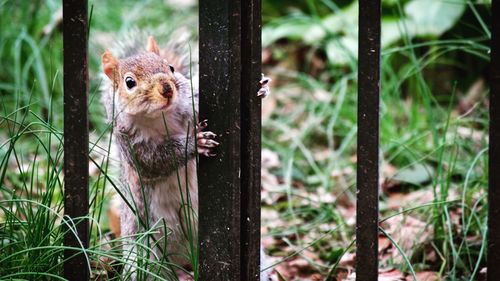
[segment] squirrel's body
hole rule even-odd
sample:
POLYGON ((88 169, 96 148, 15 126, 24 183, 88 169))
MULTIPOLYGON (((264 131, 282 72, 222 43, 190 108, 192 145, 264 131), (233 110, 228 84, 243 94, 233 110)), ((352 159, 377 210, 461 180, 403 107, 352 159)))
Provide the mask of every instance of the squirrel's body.
MULTIPOLYGON (((150 36, 146 49, 118 60, 107 50, 102 56, 102 64, 104 72, 111 82, 104 89, 103 103, 105 104, 109 123, 113 123, 113 137, 120 151, 122 190, 127 202, 122 202, 120 210, 120 235, 130 241, 125 243, 124 258, 137 259, 139 254, 138 247, 133 244, 142 233, 154 228, 156 232, 152 242, 154 250, 147 259, 160 260, 168 256, 168 261, 179 263, 187 263, 190 252, 196 250, 198 198, 196 164, 195 158, 197 152, 206 156, 213 156, 211 150, 219 144, 214 140, 215 134, 201 131, 206 128, 206 122, 197 123, 198 97, 197 81, 192 82, 188 76, 189 55, 181 54, 174 48, 160 51, 154 39, 150 36)), ((138 279, 139 270, 130 265, 125 267, 124 274, 127 280, 138 279)), ((259 96, 265 96, 268 92, 267 78, 260 81, 264 88, 259 91, 259 96)), ((165 274, 165 270, 160 270, 160 275, 165 274)), ((193 80, 197 78, 193 73, 193 80)))
MULTIPOLYGON (((120 151, 122 191, 127 202, 122 202, 120 210, 120 235, 128 240, 124 246, 124 257, 137 260, 138 250, 134 244, 138 234, 154 229, 155 233, 150 241, 151 245, 156 244, 150 257, 157 260, 162 259, 166 249, 169 261, 187 262, 188 234, 192 237, 191 241, 196 245, 197 224, 195 220, 198 206, 196 167, 195 157, 197 148, 206 154, 217 144, 213 139, 215 135, 209 132, 198 132, 196 123, 198 92, 189 79, 178 71, 166 57, 173 56, 172 60, 189 57, 184 55, 175 56, 175 50, 167 50, 168 56, 161 56, 155 41, 150 37, 146 50, 125 58, 117 59, 108 51, 102 55, 103 70, 111 82, 104 89, 103 102, 106 108, 108 119, 113 125, 113 137, 120 151), (186 231, 188 223, 192 232, 186 231), (195 144, 195 132, 199 143, 195 144)), ((136 269, 131 266, 124 269, 128 279, 137 279, 136 269)))

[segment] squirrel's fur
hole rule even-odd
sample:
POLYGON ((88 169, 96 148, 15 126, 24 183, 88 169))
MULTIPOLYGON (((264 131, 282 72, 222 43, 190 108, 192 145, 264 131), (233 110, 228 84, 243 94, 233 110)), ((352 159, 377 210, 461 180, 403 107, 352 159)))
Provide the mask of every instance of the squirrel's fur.
MULTIPOLYGON (((197 66, 191 62, 187 44, 171 43, 161 50, 151 36, 146 44, 142 43, 147 48, 138 48, 137 39, 120 46, 123 57, 116 58, 111 51, 106 51, 102 56, 103 71, 108 79, 103 88, 103 102, 106 108, 108 121, 113 124, 113 137, 120 151, 122 190, 129 204, 121 204, 120 217, 120 235, 128 240, 124 246, 124 257, 132 260, 137 258, 138 253, 134 240, 138 234, 149 230, 153 224, 157 226, 152 244, 157 244, 150 258, 158 260, 168 255, 168 260, 180 263, 187 262, 188 248, 196 252, 198 197, 195 152, 210 156, 212 148, 219 144, 213 140, 215 134, 208 132, 201 132, 197 126, 198 95, 197 66), (164 226, 171 231, 167 236, 164 230, 164 226), (195 144, 195 133, 198 140, 195 144), (192 243, 189 248, 188 240, 192 243), (160 249, 166 249, 166 253, 160 249)), ((127 280, 137 280, 139 272, 133 266, 127 265, 124 270, 124 275, 127 280)), ((268 280, 268 273, 261 273, 261 280, 268 280)), ((261 252, 261 264, 265 255, 261 252)), ((160 274, 168 274, 164 269, 160 274)))
MULTIPOLYGON (((196 230, 197 224, 194 220, 195 215, 186 218, 182 209, 187 207, 196 215, 198 206, 195 154, 196 150, 195 140, 198 93, 197 86, 193 88, 189 77, 189 56, 186 52, 178 53, 179 48, 167 48, 160 52, 155 40, 151 36, 142 51, 135 46, 131 50, 122 52, 128 56, 117 58, 108 50, 102 56, 102 66, 108 82, 104 84, 102 100, 105 106, 109 122, 113 123, 113 138, 120 151, 122 190, 129 204, 121 204, 120 217, 121 236, 129 239, 124 246, 124 257, 131 259, 137 258, 137 251, 133 241, 137 234, 148 230, 156 224, 156 233, 150 244, 160 243, 154 249, 155 259, 161 259, 163 254, 161 250, 165 244, 164 238, 167 237, 166 248, 170 261, 185 262, 188 248, 186 229, 186 224, 190 224, 193 230, 191 241, 196 245, 196 230), (164 226, 170 230, 169 234, 164 233, 164 226), (129 85, 135 85, 130 90, 129 85), (131 210, 130 205, 136 210, 131 210)), ((124 275, 129 274, 127 278, 133 280, 137 278, 134 266, 125 267, 124 275)))

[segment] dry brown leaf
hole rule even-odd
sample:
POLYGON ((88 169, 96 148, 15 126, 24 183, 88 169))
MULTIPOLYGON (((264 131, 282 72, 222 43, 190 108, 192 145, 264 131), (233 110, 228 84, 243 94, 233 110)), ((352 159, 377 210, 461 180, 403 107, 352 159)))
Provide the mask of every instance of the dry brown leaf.
POLYGON ((310 277, 310 280, 313 281, 323 281, 325 279, 321 274, 317 273, 316 274, 312 274, 310 277))
POLYGON ((290 262, 289 264, 291 267, 295 267, 298 274, 302 277, 306 277, 318 272, 318 270, 308 261, 304 259, 300 258, 299 258, 290 262))
MULTIPOLYGON (((403 273, 396 269, 392 269, 384 272, 380 272, 378 277, 378 281, 404 281, 406 280, 403 273)), ((347 281, 356 281, 356 276, 355 272, 351 272, 348 276, 340 280, 347 281)))
POLYGON ((383 272, 379 272, 378 280, 381 281, 405 281, 405 279, 404 274, 397 269, 390 269, 390 270, 383 272))
MULTIPOLYGON (((284 278, 288 281, 292 281, 295 280, 298 275, 298 269, 290 266, 289 262, 283 262, 279 264, 275 267, 275 271, 279 272, 283 278, 284 278)), ((271 274, 271 277, 275 280, 279 280, 276 273, 275 272, 271 274)))
POLYGON ((382 235, 379 235, 378 240, 378 252, 381 253, 390 248, 392 244, 390 240, 386 237, 382 235))
MULTIPOLYGON (((386 220, 383 224, 386 228, 388 233, 399 245, 406 255, 411 255, 415 246, 422 247, 430 242, 432 238, 432 225, 422 221, 414 217, 410 216, 399 215, 386 220)), ((395 247, 391 250, 394 263, 399 264, 403 263, 403 257, 395 247)))
MULTIPOLYGON (((315 192, 307 192, 307 194, 303 194, 307 196, 303 198, 309 198, 311 201, 321 203, 334 203, 336 200, 336 198, 331 191, 327 191, 324 187, 318 187, 315 192)), ((309 201, 310 200, 306 201, 309 202, 309 201)))
MULTIPOLYGON (((437 272, 427 271, 423 271, 421 272, 417 272, 416 275, 416 279, 419 281, 437 281, 442 280, 437 272)), ((406 277, 406 281, 413 281, 413 276, 409 275, 406 277)))
POLYGON ((269 119, 275 110, 277 105, 277 101, 275 97, 274 98, 273 89, 271 85, 271 94, 265 98, 262 102, 262 111, 261 116, 262 114, 262 120, 265 121, 269 119))
POLYGON ((272 151, 268 149, 262 149, 261 155, 261 159, 262 169, 266 169, 275 168, 281 166, 281 162, 277 153, 272 151))
MULTIPOLYGON (((423 205, 428 203, 433 202, 434 198, 432 187, 431 186, 421 189, 407 193, 392 193, 388 196, 387 201, 387 207, 394 210, 400 210, 402 207, 406 208, 423 205)), ((448 190, 448 194, 447 201, 456 200, 460 198, 456 188, 451 188, 448 190)), ((437 189, 438 195, 440 192, 439 187, 437 189)))
POLYGON ((356 254, 354 253, 345 253, 341 258, 340 263, 339 261, 339 266, 347 267, 347 268, 356 266, 355 265, 356 259, 356 254))
POLYGON ((472 84, 467 92, 466 96, 461 98, 459 101, 458 110, 460 114, 464 114, 472 109, 474 105, 475 104, 481 100, 486 92, 486 82, 483 78, 479 78, 472 84))
POLYGON ((354 174, 354 169, 350 166, 349 166, 339 170, 337 169, 332 171, 330 175, 331 175, 332 178, 338 178, 343 177, 345 176, 354 174))

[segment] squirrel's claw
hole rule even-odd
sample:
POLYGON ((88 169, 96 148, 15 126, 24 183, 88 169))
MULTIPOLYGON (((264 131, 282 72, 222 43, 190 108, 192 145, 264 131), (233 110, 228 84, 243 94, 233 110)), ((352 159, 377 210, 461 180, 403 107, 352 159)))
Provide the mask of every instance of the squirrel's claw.
POLYGON ((213 139, 218 136, 214 133, 210 131, 205 131, 207 132, 198 132, 197 135, 198 140, 205 139, 213 139))
POLYGON ((207 157, 211 157, 216 156, 216 154, 211 152, 211 150, 210 149, 198 148, 198 153, 207 157))
POLYGON ((205 119, 204 120, 198 123, 196 127, 198 133, 199 132, 200 132, 208 126, 208 121, 209 120, 205 119))
POLYGON ((202 122, 198 123, 197 128, 197 149, 198 153, 207 157, 215 156, 217 155, 211 151, 219 145, 218 141, 213 140, 218 136, 216 134, 210 131, 201 131, 204 129, 208 126, 208 124, 207 120, 203 120, 202 122))
POLYGON ((199 146, 197 147, 210 148, 218 147, 219 143, 212 139, 208 139, 202 138, 203 139, 198 139, 197 145, 199 146))
POLYGON ((264 76, 264 74, 262 74, 262 77, 259 83, 261 87, 257 93, 257 96, 263 98, 267 97, 270 93, 270 88, 268 84, 272 81, 272 79, 268 77, 264 76))

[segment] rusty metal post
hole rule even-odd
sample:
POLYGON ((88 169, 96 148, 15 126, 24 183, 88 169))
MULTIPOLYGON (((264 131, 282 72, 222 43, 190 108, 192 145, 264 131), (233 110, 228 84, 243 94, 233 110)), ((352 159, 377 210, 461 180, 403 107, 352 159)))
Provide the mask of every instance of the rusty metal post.
MULTIPOLYGON (((77 220, 76 218, 88 215, 88 185, 89 181, 88 172, 88 102, 88 69, 87 65, 88 43, 88 8, 86 0, 63 0, 63 37, 64 59, 64 183, 64 206, 66 220, 69 224, 76 223, 77 236, 67 228, 64 239, 65 246, 77 248, 88 248, 89 234, 88 220, 77 220)), ((87 260, 81 250, 65 250, 64 277, 70 281, 89 280, 89 270, 87 260)))
POLYGON ((364 281, 378 280, 378 224, 379 220, 378 211, 379 187, 379 106, 380 84, 380 59, 381 5, 380 0, 359 0, 359 26, 358 99, 358 134, 357 163, 357 217, 356 240, 357 247, 356 258, 356 274, 357 280, 364 281))

